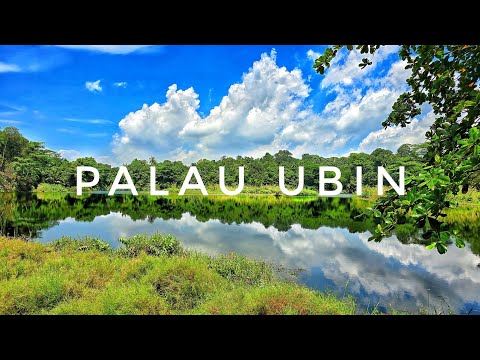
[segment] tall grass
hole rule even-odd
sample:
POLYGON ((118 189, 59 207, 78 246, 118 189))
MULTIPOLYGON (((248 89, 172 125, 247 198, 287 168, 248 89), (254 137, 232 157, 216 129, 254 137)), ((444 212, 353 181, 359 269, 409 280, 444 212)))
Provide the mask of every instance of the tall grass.
POLYGON ((351 299, 340 299, 330 294, 324 294, 293 283, 280 280, 272 265, 231 254, 227 256, 211 257, 201 253, 185 251, 177 239, 170 235, 156 234, 152 236, 138 235, 121 241, 125 244, 117 251, 99 239, 87 238, 75 239, 64 237, 48 245, 23 241, 19 239, 0 238, 0 314, 352 314, 356 312, 355 302, 351 299))

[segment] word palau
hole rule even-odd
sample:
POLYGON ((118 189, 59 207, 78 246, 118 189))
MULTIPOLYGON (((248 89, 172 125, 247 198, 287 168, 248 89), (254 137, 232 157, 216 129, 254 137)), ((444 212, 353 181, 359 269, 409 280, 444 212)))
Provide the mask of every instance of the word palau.
MULTIPOLYGON (((319 196, 332 196, 339 195, 343 189, 343 185, 339 180, 341 176, 341 172, 337 167, 327 166, 319 166, 319 196), (325 190, 325 184, 333 184, 337 187, 333 190, 325 190), (326 172, 332 172, 336 175, 333 177, 326 177, 326 172)), ((99 172, 96 168, 89 166, 79 166, 77 169, 77 195, 82 195, 83 188, 92 187, 98 184, 100 177, 99 172), (89 172, 93 173, 93 181, 83 182, 83 172, 89 172)), ((399 166, 399 184, 397 184, 383 167, 378 167, 378 195, 383 195, 384 178, 400 196, 405 194, 404 185, 405 171, 404 166, 399 166)), ((107 195, 114 195, 116 190, 130 190, 133 195, 139 195, 126 166, 120 166, 115 179, 107 195), (120 183, 123 177, 127 183, 120 183)), ((199 189, 204 196, 208 194, 197 168, 191 165, 178 195, 183 196, 186 190, 191 189, 199 189), (190 182, 193 175, 197 183, 192 185, 190 182)), ((219 169, 219 186, 224 195, 232 196, 240 194, 244 186, 244 166, 239 167, 239 181, 236 190, 228 190, 225 185, 225 169, 222 165, 219 169)), ((279 167, 279 186, 283 194, 290 196, 298 195, 303 190, 304 184, 304 167, 300 166, 298 185, 295 190, 286 189, 285 182, 284 167, 279 167)), ((157 190, 155 181, 156 177, 156 169, 153 165, 150 169, 150 195, 159 196, 166 196, 170 193, 165 190, 157 190)), ((356 195, 362 195, 362 166, 356 166, 356 195)))

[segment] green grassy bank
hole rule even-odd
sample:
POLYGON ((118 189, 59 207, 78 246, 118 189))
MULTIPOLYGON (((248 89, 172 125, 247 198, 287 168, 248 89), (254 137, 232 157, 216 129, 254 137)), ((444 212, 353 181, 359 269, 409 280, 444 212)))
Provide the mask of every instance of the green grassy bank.
POLYGON ((96 239, 80 239, 62 238, 48 245, 9 238, 0 238, 0 314, 353 314, 358 311, 352 298, 339 299, 331 294, 324 294, 285 280, 272 265, 233 255, 213 257, 198 253, 184 250, 179 242, 173 236, 156 234, 152 236, 137 235, 128 239, 122 239, 123 246, 115 251, 108 244, 96 239))

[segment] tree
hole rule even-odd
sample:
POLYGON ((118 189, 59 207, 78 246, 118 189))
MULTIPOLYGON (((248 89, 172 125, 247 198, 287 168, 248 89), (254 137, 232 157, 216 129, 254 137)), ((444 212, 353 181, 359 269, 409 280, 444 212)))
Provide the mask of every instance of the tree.
POLYGON ((134 159, 127 167, 134 183, 138 191, 139 190, 148 190, 150 185, 150 165, 147 161, 143 160, 134 159))
POLYGON ((423 157, 425 156, 426 152, 426 148, 425 144, 403 144, 397 149, 397 153, 396 153, 398 156, 413 159, 417 161, 423 161, 423 157))
POLYGON ((13 127, 7 127, 2 131, 0 131, 0 171, 3 171, 8 163, 12 162, 15 158, 15 157, 24 155, 29 143, 29 141, 19 132, 17 128, 13 127))
MULTIPOLYGON (((400 47, 399 56, 406 64, 405 69, 411 69, 411 75, 407 80, 410 90, 399 96, 392 108, 392 112, 382 124, 385 128, 395 125, 403 127, 407 126, 413 118, 421 113, 421 105, 428 102, 432 107, 436 118, 430 129, 426 134, 426 153, 424 157, 425 165, 419 175, 408 177, 406 181, 406 196, 400 196, 391 190, 386 197, 380 199, 371 211, 378 222, 377 229, 371 239, 380 240, 391 233, 397 225, 405 222, 407 213, 415 219, 415 224, 422 232, 424 238, 431 241, 429 249, 435 248, 441 253, 446 253, 449 240, 454 237, 457 247, 464 247, 464 241, 449 231, 442 220, 445 215, 445 210, 453 205, 448 201, 448 196, 457 194, 461 189, 465 192, 468 188, 468 181, 479 174, 480 168, 480 95, 479 86, 480 64, 480 45, 405 45, 400 47)), ((323 74, 341 49, 354 50, 354 45, 336 45, 325 50, 324 54, 317 58, 313 66, 319 74, 323 74)), ((358 66, 364 68, 373 62, 367 56, 374 54, 382 45, 358 45, 356 49, 366 56, 358 66)))

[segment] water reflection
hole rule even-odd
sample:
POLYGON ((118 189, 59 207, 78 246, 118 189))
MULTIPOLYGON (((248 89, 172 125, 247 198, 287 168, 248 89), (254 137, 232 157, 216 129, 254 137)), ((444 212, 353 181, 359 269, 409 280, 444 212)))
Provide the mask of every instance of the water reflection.
MULTIPOLYGON (((355 221, 354 216, 365 205, 350 199, 302 199, 248 198, 242 199, 193 197, 189 198, 167 199, 121 197, 79 198, 68 196, 60 199, 16 198, 10 203, 10 218, 2 217, 3 231, 33 231, 40 241, 49 241, 64 235, 92 235, 101 237, 116 246, 118 238, 139 233, 152 233, 156 231, 175 234, 186 247, 198 249, 212 254, 235 252, 279 263, 291 268, 302 268, 307 271, 301 275, 301 281, 312 287, 322 290, 331 290, 340 295, 345 292, 354 295, 364 307, 378 304, 384 310, 391 306, 400 310, 417 311, 420 306, 448 310, 446 303, 455 312, 480 313, 480 258, 472 252, 469 245, 465 250, 450 246, 447 254, 443 255, 425 249, 408 225, 400 229, 399 234, 380 243, 367 242, 374 225, 368 221, 355 221), (37 230, 34 224, 42 224, 37 230)), ((461 225, 473 234, 478 231, 478 224, 461 225)), ((5 200, 0 208, 7 209, 5 200)), ((476 238, 472 235, 470 239, 475 242, 476 238)))

